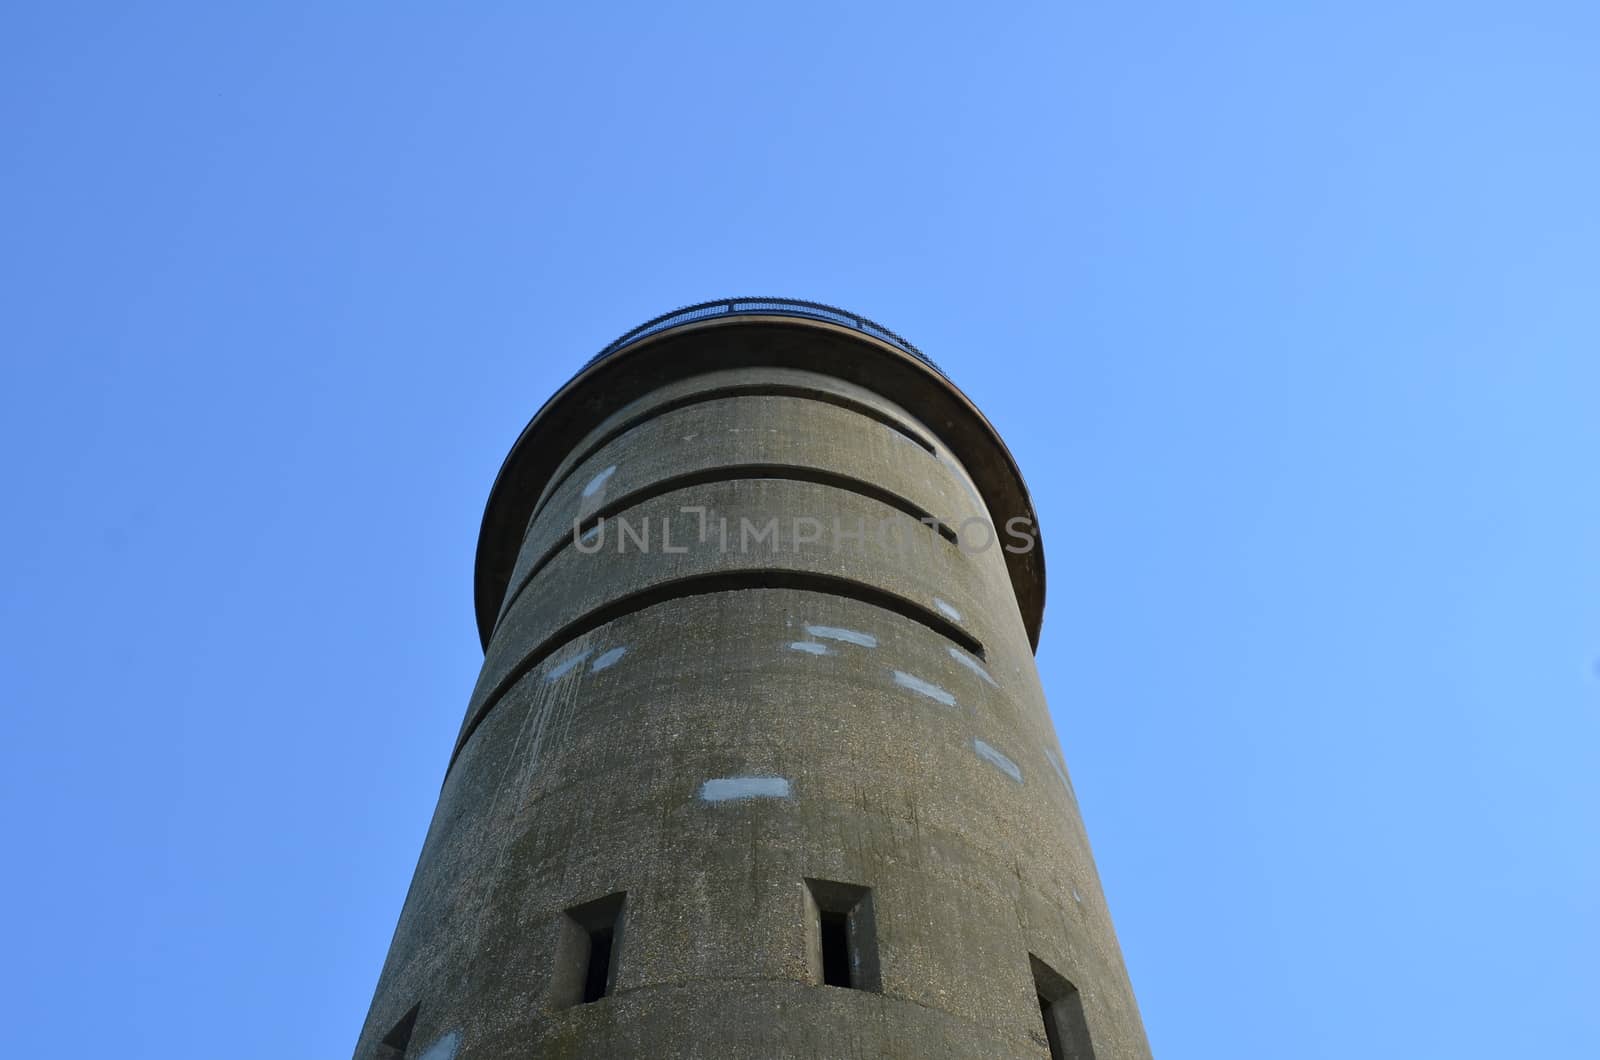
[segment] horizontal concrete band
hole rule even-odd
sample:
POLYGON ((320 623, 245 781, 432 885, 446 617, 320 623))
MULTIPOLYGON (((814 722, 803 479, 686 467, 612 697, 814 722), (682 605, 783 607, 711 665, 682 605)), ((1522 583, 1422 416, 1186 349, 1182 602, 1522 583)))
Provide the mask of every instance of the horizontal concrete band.
MULTIPOLYGON (((749 539, 684 548, 682 553, 639 551, 619 536, 612 546, 588 555, 572 547, 562 548, 540 573, 536 590, 523 593, 506 613, 490 646, 457 743, 458 749, 478 717, 532 659, 544 657, 587 624, 584 616, 648 590, 688 578, 734 574, 730 588, 776 585, 802 574, 828 579, 834 590, 913 615, 967 650, 983 656, 985 640, 1009 636, 1021 625, 997 549, 970 556, 930 532, 921 538, 881 539, 874 536, 840 549, 830 540, 803 541, 796 537, 748 547, 749 539)), ((697 540, 700 518, 684 508, 702 505, 724 514, 734 527, 768 520, 772 513, 800 511, 832 512, 847 524, 886 525, 902 513, 880 502, 821 484, 767 479, 721 481, 656 497, 635 510, 642 522, 672 527, 666 537, 683 543, 697 540)))
POLYGON ((983 644, 934 611, 872 585, 827 574, 765 569, 717 572, 671 579, 633 592, 580 615, 550 635, 501 674, 483 695, 481 705, 469 714, 459 735, 455 756, 471 738, 476 727, 521 677, 577 638, 609 622, 635 612, 692 597, 779 588, 817 592, 858 600, 889 612, 906 615, 980 659, 984 656, 983 644))
MULTIPOLYGON (((835 593, 765 588, 673 600, 628 614, 573 639, 518 679, 465 748, 447 785, 493 785, 499 780, 493 763, 512 750, 487 746, 496 739, 517 740, 558 700, 570 701, 572 716, 553 743, 540 738, 514 752, 528 775, 518 797, 531 800, 559 788, 587 786, 623 818, 638 809, 636 799, 680 800, 720 769, 738 771, 752 747, 760 747, 763 761, 815 797, 848 805, 869 788, 882 812, 898 812, 915 800, 921 823, 955 828, 986 820, 973 840, 1003 861, 1057 829, 1078 830, 1070 786, 1053 761, 1053 735, 1035 683, 998 668, 992 672, 917 621, 835 593), (639 769, 639 757, 676 764, 669 772, 646 767, 643 780, 615 777, 612 771, 639 769), (740 649, 730 652, 722 639, 736 636, 740 649)), ((1067 875, 1080 880, 1089 872, 1088 860, 1067 875)))
POLYGON ((692 391, 670 400, 653 401, 641 411, 630 411, 627 417, 597 433, 598 437, 582 446, 546 488, 534 510, 533 519, 537 519, 549 497, 561 488, 580 467, 611 442, 652 419, 693 406, 733 397, 780 397, 832 405, 872 419, 899 434, 933 456, 937 451, 934 444, 924 433, 912 428, 891 413, 876 407, 871 402, 836 392, 843 388, 816 383, 748 382, 730 382, 692 391))
POLYGON ((932 453, 940 451, 929 429, 900 407, 870 389, 816 372, 780 367, 743 367, 720 370, 710 370, 660 385, 605 416, 565 453, 532 507, 535 519, 559 487, 603 446, 649 420, 700 403, 728 397, 788 396, 835 405, 879 421, 932 453))
MULTIPOLYGON (((839 485, 888 500, 910 519, 931 517, 953 532, 969 519, 987 516, 958 467, 943 463, 880 423, 844 409, 799 398, 748 395, 718 398, 641 422, 572 469, 576 472, 552 493, 526 533, 501 613, 561 541, 572 539, 575 525, 585 525, 597 515, 615 516, 629 497, 648 496, 647 490, 673 478, 694 477, 712 481, 714 469, 727 468, 731 477, 751 474, 743 469, 765 466, 796 469, 790 474, 834 475, 839 485)), ((830 511, 782 513, 828 518, 830 511)))
MULTIPOLYGON (((952 524, 905 498, 868 481, 821 468, 794 464, 738 463, 709 467, 656 480, 624 494, 608 497, 603 504, 588 514, 575 519, 565 534, 552 524, 558 535, 540 553, 532 546, 543 542, 528 541, 526 573, 514 576, 513 587, 502 610, 501 620, 549 563, 566 548, 604 550, 604 536, 609 522, 613 539, 638 539, 641 548, 648 547, 635 513, 646 502, 670 493, 679 493, 701 485, 753 479, 810 483, 853 493, 879 502, 899 512, 909 523, 903 526, 868 527, 864 520, 852 527, 826 517, 790 517, 789 536, 793 536, 797 518, 803 518, 808 532, 839 536, 883 533, 916 534, 921 527, 936 533, 954 547, 961 546, 960 523, 952 524)), ((696 545, 715 547, 729 532, 716 513, 697 505, 700 522, 694 541, 696 545)), ((736 522, 733 535, 747 535, 746 528, 736 522)), ((660 548, 672 548, 670 538, 663 537, 660 548)))

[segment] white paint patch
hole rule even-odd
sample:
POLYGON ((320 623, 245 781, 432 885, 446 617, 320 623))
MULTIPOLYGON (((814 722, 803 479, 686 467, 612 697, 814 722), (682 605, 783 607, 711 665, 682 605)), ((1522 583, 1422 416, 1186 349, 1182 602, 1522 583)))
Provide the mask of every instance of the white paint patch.
POLYGON ((701 787, 699 797, 706 802, 734 801, 753 798, 788 798, 790 794, 790 782, 784 777, 730 777, 707 780, 701 787))
POLYGON ((592 497, 603 489, 607 481, 617 470, 617 465, 611 465, 594 476, 583 489, 582 496, 586 498, 592 497))
POLYGON ((826 645, 813 641, 797 641, 789 643, 787 647, 791 650, 819 656, 834 654, 826 645))
POLYGON ((603 671, 618 662, 629 650, 625 647, 616 647, 608 650, 595 659, 591 666, 591 673, 603 671))
POLYGON ((962 621, 962 616, 960 612, 950 604, 942 599, 936 597, 933 601, 936 608, 946 616, 954 621, 958 622, 962 621))
POLYGON ((587 649, 577 654, 572 656, 550 669, 545 676, 546 682, 554 682, 578 666, 592 653, 587 649))
POLYGON ((1020 784, 1023 780, 1021 770, 1012 760, 982 740, 974 739, 973 746, 977 754, 1010 776, 1020 784))
POLYGON ((461 1033, 453 1030, 448 1032, 434 1043, 420 1055, 419 1060, 454 1060, 459 1050, 461 1042, 461 1033))
POLYGON ((892 673, 896 684, 916 692, 946 706, 953 707, 957 705, 953 695, 940 687, 915 676, 895 669, 892 673))
POLYGON ((1081 904, 1083 900, 1081 895, 1074 885, 1071 891, 1074 901, 1081 904))
POLYGON ((947 650, 950 657, 969 669, 990 685, 997 687, 997 683, 983 666, 964 652, 951 645, 947 650))
POLYGON ((1075 793, 1064 767, 1064 763, 1054 751, 1047 747, 1045 751, 1046 756, 1067 791, 1075 797, 1075 793))
POLYGON ((816 625, 806 625, 804 630, 812 637, 844 642, 868 648, 875 648, 878 644, 876 637, 870 634, 842 628, 816 625))

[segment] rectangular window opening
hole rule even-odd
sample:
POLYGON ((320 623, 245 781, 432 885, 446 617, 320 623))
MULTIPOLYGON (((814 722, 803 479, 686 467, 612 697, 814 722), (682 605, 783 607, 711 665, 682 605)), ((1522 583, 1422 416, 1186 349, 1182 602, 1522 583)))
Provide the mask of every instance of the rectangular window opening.
POLYGON ((614 934, 610 926, 589 932, 589 956, 582 1003, 591 1003, 607 996, 614 934))
POLYGON ((621 941, 625 893, 619 892, 566 910, 559 918, 557 926, 556 961, 551 980, 549 1003, 551 1008, 566 1008, 600 1001, 614 992, 621 941))
POLYGON ((1086 1020, 1080 993, 1072 983, 1030 953, 1030 959, 1039 1007, 1051 1060, 1094 1060, 1095 1055, 1086 1020))
POLYGON ((848 924, 848 914, 824 911, 820 913, 820 941, 822 952, 823 985, 846 987, 851 987, 848 924))
POLYGON ((414 1030, 420 1007, 420 1003, 413 1006, 381 1041, 376 1052, 376 1060, 404 1060, 414 1030))
POLYGON ((819 985, 874 991, 882 990, 871 890, 862 886, 807 878, 803 888, 808 927, 808 960, 812 981, 819 985))

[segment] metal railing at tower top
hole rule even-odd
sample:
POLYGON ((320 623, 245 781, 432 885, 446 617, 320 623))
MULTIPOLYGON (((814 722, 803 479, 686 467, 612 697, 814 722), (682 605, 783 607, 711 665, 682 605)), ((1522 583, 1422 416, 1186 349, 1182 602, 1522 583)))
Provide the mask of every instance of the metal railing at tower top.
POLYGON ((682 324, 710 318, 744 315, 785 315, 820 320, 848 327, 889 344, 916 358, 942 376, 943 372, 933 361, 903 337, 866 318, 823 303, 781 298, 738 298, 699 303, 664 314, 632 329, 609 344, 582 366, 585 370, 617 351, 650 335, 682 324))

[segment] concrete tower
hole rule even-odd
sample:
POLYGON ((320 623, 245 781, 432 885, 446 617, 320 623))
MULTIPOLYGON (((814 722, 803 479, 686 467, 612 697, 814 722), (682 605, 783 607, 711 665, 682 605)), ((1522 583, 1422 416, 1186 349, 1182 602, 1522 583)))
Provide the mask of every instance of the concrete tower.
POLYGON ((648 323, 614 342, 544 405, 513 446, 488 499, 476 560, 476 603, 485 659, 355 1057, 516 1058, 1147 1058, 1149 1051, 1033 660, 1044 604, 1044 568, 1029 497, 1012 457, 984 416, 915 347, 873 323, 829 307, 777 299, 697 305, 648 323))

